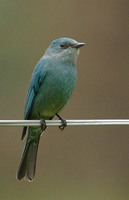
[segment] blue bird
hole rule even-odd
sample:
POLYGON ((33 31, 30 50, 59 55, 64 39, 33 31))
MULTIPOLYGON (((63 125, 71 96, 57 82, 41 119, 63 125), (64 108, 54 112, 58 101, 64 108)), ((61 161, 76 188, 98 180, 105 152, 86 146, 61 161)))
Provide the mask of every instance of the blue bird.
MULTIPOLYGON (((72 39, 68 38, 61 38, 53 41, 48 48, 45 53, 36 66, 33 72, 28 91, 26 99, 24 115, 24 120, 30 119, 34 119, 41 120, 41 127, 28 127, 28 133, 24 149, 22 155, 17 174, 17 179, 19 180, 25 177, 30 181, 32 181, 34 177, 35 173, 37 152, 38 148, 39 141, 41 134, 46 128, 45 120, 50 120, 57 116, 61 120, 62 124, 59 128, 62 130, 66 127, 67 123, 59 114, 66 104, 71 96, 76 84, 77 76, 76 62, 79 52, 79 48, 83 46, 86 43, 80 43, 72 39)), ((23 127, 22 138, 23 139, 27 131, 27 127, 23 127)))

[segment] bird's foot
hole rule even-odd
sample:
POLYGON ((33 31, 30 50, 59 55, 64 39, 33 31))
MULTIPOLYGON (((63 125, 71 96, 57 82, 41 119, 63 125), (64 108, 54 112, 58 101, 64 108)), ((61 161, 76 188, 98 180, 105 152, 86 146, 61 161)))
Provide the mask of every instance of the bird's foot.
POLYGON ((44 119, 40 119, 41 128, 42 132, 47 128, 46 123, 44 119))
POLYGON ((67 124, 66 120, 61 117, 60 115, 56 114, 56 115, 59 119, 60 121, 61 119, 61 126, 60 124, 59 128, 61 131, 65 129, 64 128, 68 125, 67 124))

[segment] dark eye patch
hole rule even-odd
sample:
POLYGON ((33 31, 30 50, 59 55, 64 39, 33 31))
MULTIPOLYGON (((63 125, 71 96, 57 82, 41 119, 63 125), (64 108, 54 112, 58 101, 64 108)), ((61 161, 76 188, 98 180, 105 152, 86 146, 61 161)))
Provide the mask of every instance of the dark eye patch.
POLYGON ((65 44, 64 43, 60 43, 60 47, 63 47, 61 48, 65 47, 65 44))
POLYGON ((60 47, 64 49, 67 49, 70 45, 68 43, 62 42, 61 44, 60 42, 60 47))

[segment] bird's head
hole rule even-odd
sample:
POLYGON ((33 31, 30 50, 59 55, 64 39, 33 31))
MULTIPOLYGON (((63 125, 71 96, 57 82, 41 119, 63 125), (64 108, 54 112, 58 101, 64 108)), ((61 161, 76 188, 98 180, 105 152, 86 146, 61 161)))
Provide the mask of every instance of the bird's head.
POLYGON ((47 56, 54 57, 56 59, 60 59, 60 61, 73 62, 75 63, 77 59, 77 55, 78 57, 80 47, 84 46, 86 44, 84 43, 80 43, 75 40, 68 38, 61 38, 54 40, 50 45, 47 50, 45 54, 47 56))

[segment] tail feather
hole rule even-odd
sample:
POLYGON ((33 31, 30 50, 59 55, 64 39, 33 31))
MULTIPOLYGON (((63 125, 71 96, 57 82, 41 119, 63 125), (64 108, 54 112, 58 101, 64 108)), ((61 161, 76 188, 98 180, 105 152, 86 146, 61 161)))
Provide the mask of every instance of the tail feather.
POLYGON ((25 175, 26 177, 29 181, 32 181, 34 177, 35 173, 36 163, 37 154, 39 142, 40 136, 39 137, 36 141, 35 143, 33 140, 29 140, 27 137, 27 139, 24 150, 23 151, 23 152, 19 166, 17 175, 17 179, 19 180, 23 178, 25 175))
POLYGON ((24 127, 23 130, 21 138, 21 140, 23 140, 26 134, 27 128, 28 127, 24 127))
POLYGON ((38 139, 38 143, 34 144, 32 144, 30 145, 27 159, 26 172, 26 176, 30 181, 34 179, 35 172, 36 166, 37 151, 38 151, 39 140, 38 139))

